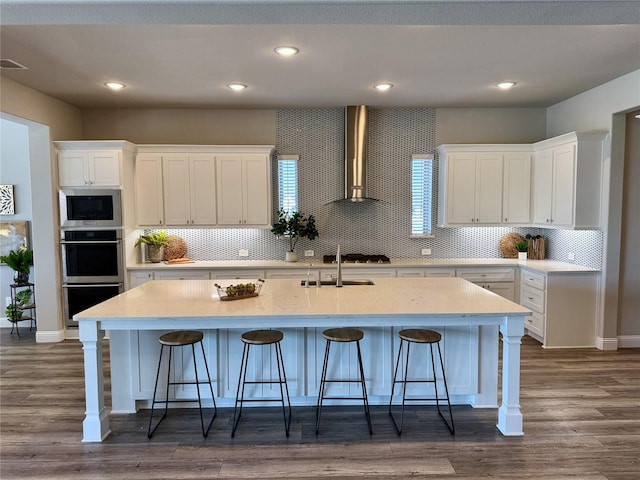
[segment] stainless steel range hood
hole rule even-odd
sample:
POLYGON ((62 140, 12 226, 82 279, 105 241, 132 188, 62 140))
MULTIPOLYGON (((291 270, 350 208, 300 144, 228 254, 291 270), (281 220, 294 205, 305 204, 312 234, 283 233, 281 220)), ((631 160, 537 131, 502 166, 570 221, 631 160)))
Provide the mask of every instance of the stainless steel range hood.
POLYGON ((368 139, 367 122, 367 114, 368 108, 364 105, 358 106, 346 106, 345 112, 345 198, 338 201, 363 202, 379 201, 368 196, 367 189, 367 143, 368 139))

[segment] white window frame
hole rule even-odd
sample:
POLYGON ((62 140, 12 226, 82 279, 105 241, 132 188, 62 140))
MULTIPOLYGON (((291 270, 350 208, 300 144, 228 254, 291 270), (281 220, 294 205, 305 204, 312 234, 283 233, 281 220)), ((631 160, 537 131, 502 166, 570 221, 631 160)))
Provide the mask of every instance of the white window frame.
POLYGON ((298 176, 299 170, 298 165, 299 155, 278 155, 277 160, 278 170, 277 174, 278 182, 277 188, 278 192, 278 208, 281 208, 288 212, 298 211, 299 205, 299 187, 298 176))
POLYGON ((433 238, 433 218, 434 214, 433 201, 434 173, 434 156, 431 154, 412 154, 411 167, 411 238, 433 238), (417 167, 417 161, 422 163, 422 172, 417 167))

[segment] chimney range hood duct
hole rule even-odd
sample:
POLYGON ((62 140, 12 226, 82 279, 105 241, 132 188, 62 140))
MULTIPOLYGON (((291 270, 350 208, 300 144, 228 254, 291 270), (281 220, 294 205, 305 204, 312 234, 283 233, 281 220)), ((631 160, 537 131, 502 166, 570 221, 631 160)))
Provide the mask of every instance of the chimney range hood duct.
POLYGON ((368 108, 364 105, 358 106, 346 106, 345 112, 345 198, 338 201, 342 202, 371 202, 379 200, 368 197, 367 192, 366 176, 367 172, 367 114, 368 108))

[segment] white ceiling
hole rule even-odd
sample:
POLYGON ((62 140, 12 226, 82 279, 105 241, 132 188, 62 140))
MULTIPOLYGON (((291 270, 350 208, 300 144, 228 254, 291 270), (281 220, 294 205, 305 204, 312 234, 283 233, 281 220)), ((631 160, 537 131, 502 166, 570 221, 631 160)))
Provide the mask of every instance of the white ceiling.
POLYGON ((169 107, 236 108, 315 107, 355 104, 386 106, 546 107, 640 68, 640 2, 634 1, 533 2, 524 0, 512 2, 349 1, 327 2, 256 1, 120 2, 103 1, 101 6, 86 1, 44 1, 2 0, 0 8, 0 55, 27 66, 28 70, 1 70, 3 76, 83 108, 169 107), (301 53, 293 58, 281 58, 272 51, 277 45, 295 45, 301 53), (498 91, 494 84, 507 79, 519 84, 509 92, 498 91), (102 85, 112 79, 128 85, 116 94, 102 85), (386 93, 376 92, 371 85, 383 81, 396 85, 386 93), (248 89, 237 94, 225 86, 232 81, 248 84, 248 89))

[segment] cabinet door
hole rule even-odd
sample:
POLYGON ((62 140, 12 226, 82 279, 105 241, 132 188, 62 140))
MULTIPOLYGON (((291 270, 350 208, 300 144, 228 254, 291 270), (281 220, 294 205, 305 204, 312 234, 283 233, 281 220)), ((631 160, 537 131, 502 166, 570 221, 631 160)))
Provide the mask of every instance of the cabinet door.
POLYGON ((112 186, 116 187, 121 185, 120 166, 120 155, 118 151, 90 151, 87 155, 87 160, 89 176, 89 181, 91 186, 100 187, 105 187, 112 186))
POLYGON ((475 181, 475 223, 490 224, 501 223, 502 213, 502 154, 496 153, 476 154, 475 181))
POLYGON ((458 153, 447 155, 447 175, 446 194, 447 224, 467 224, 474 223, 475 219, 475 154, 471 153, 458 153))
POLYGON ((165 225, 187 225, 191 223, 190 210, 189 160, 187 154, 171 154, 162 156, 163 168, 164 203, 165 221, 165 225))
POLYGON ((505 153, 503 160, 503 223, 516 224, 529 224, 531 217, 530 213, 531 163, 531 153, 505 153))
POLYGON ((183 280, 187 279, 208 280, 209 278, 209 270, 188 270, 159 270, 154 273, 154 278, 157 280, 183 280))
POLYGON ((154 279, 154 275, 153 272, 143 271, 133 271, 129 273, 129 289, 134 288, 145 283, 154 279))
POLYGON ((554 149, 553 195, 553 204, 552 217, 553 225, 564 226, 571 226, 574 222, 574 209, 575 199, 574 195, 575 161, 575 143, 559 146, 554 149))
POLYGON ((227 154, 227 155, 216 155, 216 184, 218 224, 225 225, 242 225, 243 215, 242 167, 242 155, 227 154))
POLYGON ((243 223, 249 225, 269 225, 271 214, 271 182, 270 167, 267 155, 243 155, 242 163, 243 171, 243 190, 244 196, 243 219, 243 223))
POLYGON ((87 166, 87 152, 83 151, 62 151, 58 153, 59 185, 63 187, 74 186, 89 186, 89 174, 87 166))
POLYGON ((137 155, 135 165, 136 197, 137 222, 139 226, 156 226, 164 224, 163 198, 162 165, 162 159, 160 154, 154 154, 142 153, 137 155))
POLYGON ((534 161, 533 174, 533 224, 546 225, 551 224, 552 218, 553 179, 553 150, 549 148, 536 153, 534 161))
POLYGON ((207 154, 189 156, 190 172, 190 185, 191 223, 199 225, 215 225, 217 216, 216 211, 215 185, 215 156, 207 154))
POLYGON ((515 296, 515 291, 513 282, 506 282, 502 283, 489 283, 481 285, 484 288, 493 292, 502 297, 507 299, 511 301, 516 301, 515 296))

